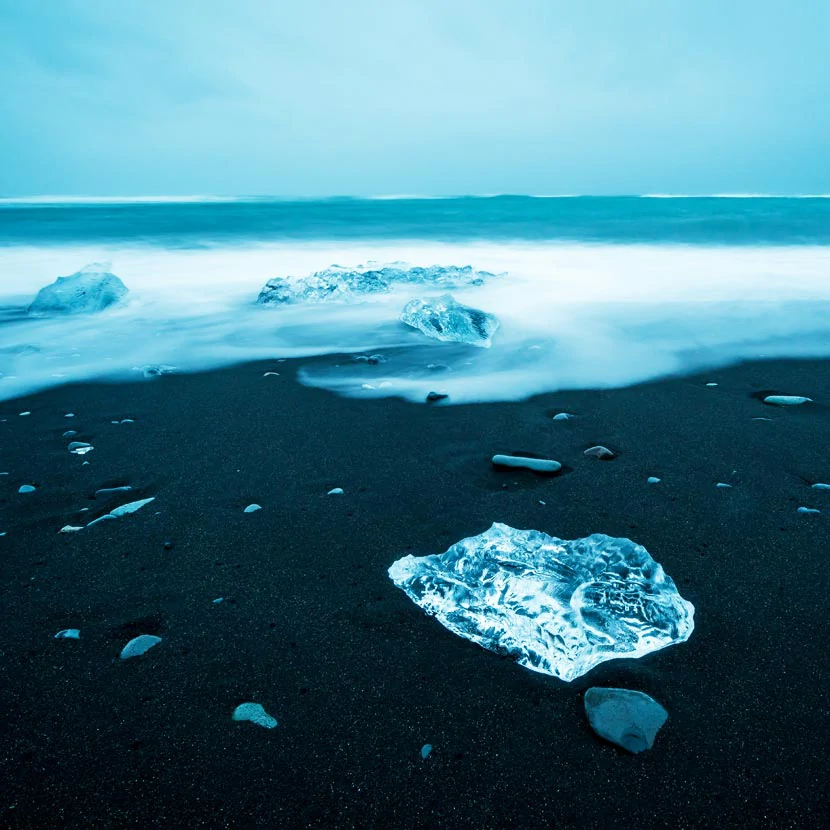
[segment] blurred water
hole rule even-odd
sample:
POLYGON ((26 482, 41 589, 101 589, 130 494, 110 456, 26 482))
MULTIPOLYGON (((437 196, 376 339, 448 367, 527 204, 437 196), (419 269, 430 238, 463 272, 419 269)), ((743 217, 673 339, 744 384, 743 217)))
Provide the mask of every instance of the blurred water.
POLYGON ((342 360, 340 367, 302 371, 304 382, 359 396, 403 395, 417 400, 436 387, 449 392, 453 401, 512 399, 560 388, 612 386, 759 356, 830 356, 830 199, 543 199, 502 197, 491 199, 463 199, 299 202, 227 201, 167 203, 0 204, 0 400, 71 380, 137 378, 146 364, 167 364, 189 372, 252 359, 305 356, 339 352, 387 352, 390 361, 377 366, 342 360), (489 350, 436 342, 398 322, 399 311, 410 297, 440 293, 407 286, 360 303, 263 308, 253 305, 260 288, 272 276, 302 277, 335 263, 345 266, 402 260, 415 265, 468 265, 507 276, 452 293, 459 301, 496 314, 502 323, 489 350), (26 319, 23 309, 43 284, 104 259, 131 289, 129 304, 93 317, 43 320, 26 319), (439 362, 451 368, 439 373, 426 367, 439 362))

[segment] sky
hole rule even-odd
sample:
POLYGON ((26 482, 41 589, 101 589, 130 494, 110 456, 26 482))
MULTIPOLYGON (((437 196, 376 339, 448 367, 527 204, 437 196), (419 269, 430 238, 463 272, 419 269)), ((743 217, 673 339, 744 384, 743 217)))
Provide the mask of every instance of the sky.
POLYGON ((411 194, 830 193, 830 3, 820 0, 387 0, 0 0, 0 196, 250 194, 297 196, 411 194))

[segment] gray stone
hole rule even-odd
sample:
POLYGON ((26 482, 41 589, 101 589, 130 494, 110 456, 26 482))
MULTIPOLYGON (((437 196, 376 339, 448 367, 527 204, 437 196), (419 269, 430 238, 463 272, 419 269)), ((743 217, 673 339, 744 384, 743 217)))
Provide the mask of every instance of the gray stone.
POLYGON ((664 708, 649 696, 641 692, 623 689, 591 687, 585 694, 584 701, 586 713, 592 729, 601 737, 632 753, 636 753, 652 748, 656 735, 668 718, 668 714, 664 708))

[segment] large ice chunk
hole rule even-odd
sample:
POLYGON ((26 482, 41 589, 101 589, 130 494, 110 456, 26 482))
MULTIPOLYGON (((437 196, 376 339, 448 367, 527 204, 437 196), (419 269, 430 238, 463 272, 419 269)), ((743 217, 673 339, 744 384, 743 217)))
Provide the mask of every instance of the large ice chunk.
POLYGON ((388 292, 394 285, 413 284, 445 288, 452 288, 483 284, 485 279, 497 276, 489 272, 476 270, 469 266, 449 266, 411 267, 402 262, 381 267, 364 267, 349 269, 336 265, 295 281, 280 277, 269 280, 260 292, 257 304, 280 305, 307 302, 313 303, 359 299, 369 295, 388 292))
POLYGON ((499 327, 499 320, 493 315, 459 303, 448 293, 430 300, 414 299, 407 303, 400 316, 401 321, 419 330, 428 336, 443 341, 460 342, 486 348, 490 347, 493 335, 499 327))
POLYGON ((405 556, 390 567, 389 576, 412 600, 451 631, 497 653, 512 656, 524 667, 571 682, 605 660, 623 657, 635 658, 688 639, 693 629, 694 606, 680 596, 673 581, 643 547, 628 539, 596 534, 569 542, 534 530, 518 530, 496 522, 487 532, 458 542, 443 554, 423 557, 405 556))
POLYGON ((72 275, 60 277, 53 283, 41 289, 27 310, 30 315, 39 316, 96 313, 121 301, 128 292, 127 288, 119 278, 109 271, 110 263, 92 263, 72 275))

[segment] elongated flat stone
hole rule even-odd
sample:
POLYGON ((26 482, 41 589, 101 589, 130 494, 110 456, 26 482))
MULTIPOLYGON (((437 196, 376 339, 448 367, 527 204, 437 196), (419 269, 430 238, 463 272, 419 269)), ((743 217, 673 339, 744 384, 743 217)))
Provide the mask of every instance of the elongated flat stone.
POLYGON ((550 459, 528 458, 528 457, 497 454, 492 457, 492 464, 497 467, 522 468, 542 473, 554 473, 560 471, 562 466, 558 461, 550 459))

